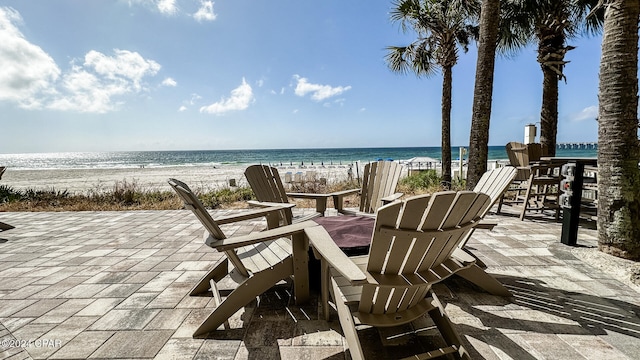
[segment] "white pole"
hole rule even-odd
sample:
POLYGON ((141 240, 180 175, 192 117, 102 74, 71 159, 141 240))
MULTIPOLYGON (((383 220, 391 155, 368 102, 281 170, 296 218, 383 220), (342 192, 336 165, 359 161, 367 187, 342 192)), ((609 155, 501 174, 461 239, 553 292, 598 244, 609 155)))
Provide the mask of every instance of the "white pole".
POLYGON ((525 126, 524 139, 524 143, 527 144, 535 143, 536 136, 537 130, 535 124, 528 124, 526 125, 525 126))
POLYGON ((463 160, 464 156, 466 153, 466 148, 464 147, 459 147, 459 178, 461 181, 464 177, 463 170, 463 160))

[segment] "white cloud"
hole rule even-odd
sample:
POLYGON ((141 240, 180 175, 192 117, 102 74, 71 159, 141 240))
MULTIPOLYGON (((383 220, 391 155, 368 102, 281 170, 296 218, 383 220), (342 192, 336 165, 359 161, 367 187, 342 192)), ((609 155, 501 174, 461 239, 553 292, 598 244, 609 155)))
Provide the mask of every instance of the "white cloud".
POLYGON ((177 86, 177 82, 172 78, 168 77, 169 78, 165 78, 162 82, 162 85, 165 86, 173 87, 177 86))
POLYGON ((217 16, 214 12, 213 6, 215 2, 208 0, 202 0, 199 10, 192 16, 198 21, 211 21, 215 20, 217 16))
POLYGON ((72 111, 98 113, 104 113, 115 110, 121 103, 115 98, 122 95, 139 93, 147 90, 143 86, 143 78, 147 76, 155 76, 160 69, 160 65, 152 60, 146 60, 137 52, 115 49, 115 56, 109 56, 93 50, 87 53, 82 65, 73 65, 71 71, 63 75, 62 83, 59 89, 60 95, 50 101, 45 107, 65 111, 72 111))
POLYGON ((186 106, 182 105, 178 110, 179 112, 183 112, 187 110, 188 108, 186 106))
POLYGON ((16 103, 23 108, 40 108, 41 97, 54 91, 53 84, 60 76, 61 71, 50 56, 38 46, 27 41, 15 24, 23 22, 20 14, 12 8, 0 7, 0 54, 0 97, 0 101, 8 101, 16 103))
POLYGON ((246 110, 254 100, 254 98, 251 86, 243 79, 241 85, 235 89, 231 91, 231 96, 228 98, 223 98, 219 101, 210 105, 199 108, 201 113, 206 113, 220 115, 230 111, 246 110))
POLYGON ((579 112, 570 115, 570 120, 578 122, 586 120, 595 120, 598 116, 598 112, 599 110, 597 105, 593 105, 585 108, 579 112))
POLYGON ((3 45, 0 50, 0 101, 8 101, 22 108, 34 110, 49 108, 64 111, 103 113, 114 110, 122 101, 119 96, 138 93, 145 91, 143 79, 147 76, 155 76, 160 69, 160 65, 154 61, 144 59, 139 53, 122 50, 114 50, 115 56, 108 56, 96 51, 86 53, 83 64, 77 64, 76 60, 72 61, 70 69, 63 72, 49 55, 36 45, 29 42, 15 25, 22 21, 19 13, 10 8, 0 7, 0 41, 3 45))
POLYGON ((199 100, 203 98, 199 95, 195 93, 194 94, 193 93, 189 102, 190 105, 193 105, 199 100))
POLYGON ((308 79, 301 77, 298 75, 294 75, 294 78, 298 81, 295 90, 295 94, 299 96, 303 97, 311 92, 311 98, 315 101, 321 101, 328 98, 341 94, 351 89, 351 86, 342 87, 342 86, 332 87, 328 85, 313 84, 308 82, 308 79))
POLYGON ((174 15, 177 11, 176 2, 176 0, 159 0, 157 3, 157 7, 160 12, 164 14, 170 15, 174 15))

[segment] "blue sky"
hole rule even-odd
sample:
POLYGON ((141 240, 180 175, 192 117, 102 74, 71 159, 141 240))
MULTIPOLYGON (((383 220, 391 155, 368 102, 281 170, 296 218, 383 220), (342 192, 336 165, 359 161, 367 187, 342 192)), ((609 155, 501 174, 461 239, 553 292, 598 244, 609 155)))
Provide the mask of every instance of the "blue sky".
MULTIPOLYGON (((384 61, 387 45, 405 45, 414 39, 414 34, 405 34, 389 20, 390 1, 340 0, 313 1, 281 0, 268 1, 232 0, 104 0, 88 1, 66 0, 0 0, 0 127, 2 131, 0 153, 95 151, 368 147, 440 146, 441 75, 425 78, 391 73, 384 61)), ((523 138, 525 124, 539 122, 542 76, 533 46, 513 55, 497 59, 489 145, 500 145, 523 138)), ((578 48, 567 53, 566 84, 560 83, 558 142, 596 141, 598 74, 601 37, 572 39, 570 43, 578 48)), ((453 70, 452 145, 468 145, 476 61, 475 43, 453 70)))

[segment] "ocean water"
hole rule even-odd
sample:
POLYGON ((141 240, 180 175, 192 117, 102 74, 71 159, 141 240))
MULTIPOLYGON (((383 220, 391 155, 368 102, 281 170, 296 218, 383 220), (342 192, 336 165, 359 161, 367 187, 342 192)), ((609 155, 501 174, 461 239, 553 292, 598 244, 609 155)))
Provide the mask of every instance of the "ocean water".
MULTIPOLYGON (((13 170, 50 169, 93 169, 188 166, 218 166, 251 164, 296 165, 335 165, 374 161, 380 159, 406 160, 415 157, 429 157, 441 160, 441 147, 408 147, 406 148, 344 148, 322 149, 279 149, 257 150, 213 150, 191 151, 143 151, 121 152, 77 152, 55 153, 0 154, 0 166, 5 166, 13 170)), ((573 156, 596 157, 596 149, 558 149, 555 156, 573 156)), ((489 146, 489 160, 503 160, 508 158, 504 146, 489 146)), ((452 160, 459 159, 459 148, 455 146, 452 150, 452 160)))

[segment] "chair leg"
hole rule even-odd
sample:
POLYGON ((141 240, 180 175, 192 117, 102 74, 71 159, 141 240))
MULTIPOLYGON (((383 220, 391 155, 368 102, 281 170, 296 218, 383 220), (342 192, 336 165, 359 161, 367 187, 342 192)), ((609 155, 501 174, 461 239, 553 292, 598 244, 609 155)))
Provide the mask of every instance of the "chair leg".
POLYGON ((332 294, 338 314, 340 323, 349 349, 350 355, 353 360, 363 360, 365 359, 359 339, 351 311, 342 299, 342 295, 338 286, 334 279, 331 279, 332 294))
POLYGON ((192 337, 199 337, 217 329, 221 325, 231 316, 258 296, 282 280, 285 279, 293 274, 293 259, 289 257, 279 263, 269 268, 254 274, 243 282, 217 307, 213 311, 202 323, 194 333, 192 337))
POLYGON ((500 214, 501 212, 502 207, 504 202, 504 199, 506 192, 502 194, 499 199, 497 210, 496 214, 500 214))
POLYGON ((220 261, 214 265, 214 266, 192 289, 189 294, 189 295, 193 296, 200 295, 209 291, 210 287, 210 281, 218 282, 228 274, 228 260, 229 259, 225 258, 220 261))
POLYGON ((529 200, 531 196, 532 186, 533 188, 532 182, 532 178, 530 178, 524 200, 523 204, 523 208, 520 216, 520 220, 524 220, 525 214, 528 208, 529 202, 529 200))
POLYGON ((454 328, 449 318, 445 312, 443 306, 435 294, 436 293, 431 292, 431 304, 435 307, 428 312, 447 344, 456 346, 458 350, 457 354, 460 359, 471 360, 470 356, 462 344, 462 340, 457 332, 454 328))
POLYGON ((330 268, 328 263, 323 257, 321 260, 321 299, 323 315, 324 319, 328 321, 330 317, 329 310, 329 301, 330 281, 332 281, 330 277, 330 268))
POLYGON ((455 274, 471 282, 492 295, 507 297, 513 296, 511 292, 506 288, 496 279, 481 268, 475 264, 469 267, 459 270, 455 274))

